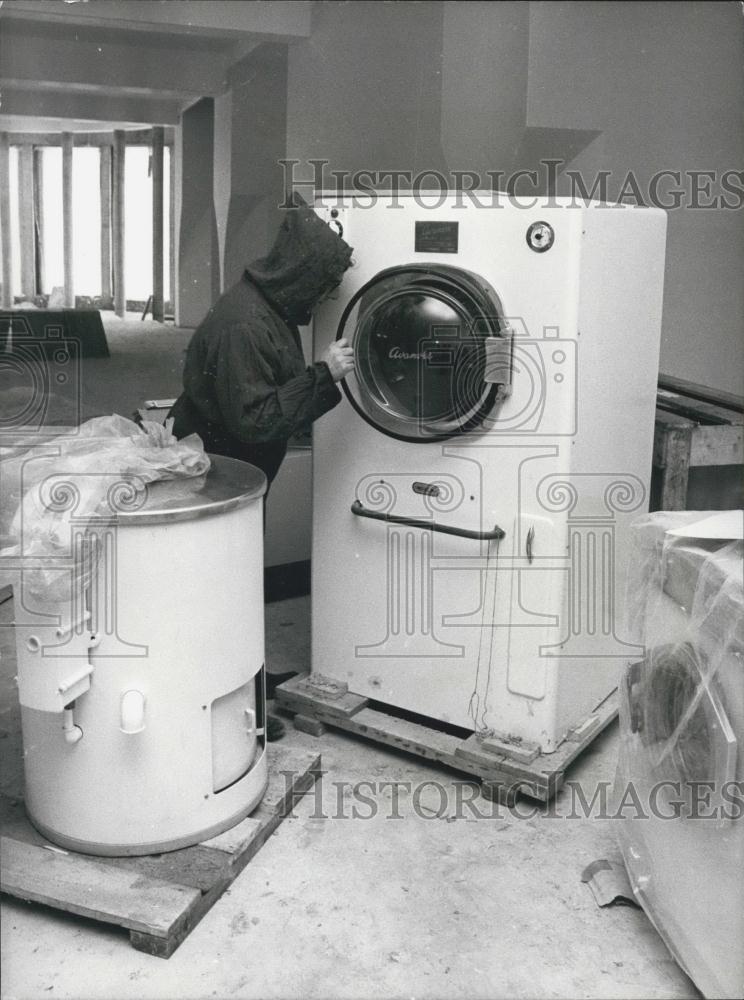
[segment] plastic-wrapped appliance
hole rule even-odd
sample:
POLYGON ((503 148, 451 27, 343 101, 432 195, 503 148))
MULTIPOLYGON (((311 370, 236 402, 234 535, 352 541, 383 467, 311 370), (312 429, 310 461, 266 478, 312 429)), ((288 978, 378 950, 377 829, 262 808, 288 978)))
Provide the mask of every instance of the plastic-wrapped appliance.
POLYGON ((621 744, 615 791, 620 843, 635 893, 675 957, 706 997, 740 997, 744 995, 744 686, 744 598, 742 580, 742 511, 708 516, 690 512, 651 514, 635 524, 636 557, 632 559, 628 593, 637 639, 645 645, 645 655, 625 668, 621 687, 621 744))

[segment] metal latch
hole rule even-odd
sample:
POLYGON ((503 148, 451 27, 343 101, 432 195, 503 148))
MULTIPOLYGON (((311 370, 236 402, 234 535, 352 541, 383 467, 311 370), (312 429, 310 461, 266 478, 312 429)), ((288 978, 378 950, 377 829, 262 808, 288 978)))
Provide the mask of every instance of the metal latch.
POLYGON ((255 733, 256 736, 261 736, 265 735, 265 728, 257 726, 257 716, 255 710, 252 708, 243 709, 249 725, 246 731, 249 736, 253 735, 255 733))
POLYGON ((512 384, 513 354, 513 340, 510 329, 506 329, 503 335, 486 337, 484 341, 486 358, 485 362, 484 381, 489 384, 496 384, 500 386, 499 394, 503 397, 510 395, 512 384))

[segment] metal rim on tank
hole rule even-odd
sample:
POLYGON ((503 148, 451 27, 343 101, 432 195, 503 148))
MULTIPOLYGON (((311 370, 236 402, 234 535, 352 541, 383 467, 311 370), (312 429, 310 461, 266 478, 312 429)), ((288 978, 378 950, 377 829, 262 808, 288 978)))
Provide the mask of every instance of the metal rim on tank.
POLYGON ((149 484, 144 492, 136 490, 131 482, 121 481, 118 495, 110 495, 111 517, 106 519, 123 526, 147 525, 185 521, 214 516, 255 503, 266 494, 267 478, 259 468, 242 461, 222 456, 210 455, 211 465, 209 471, 203 476, 188 479, 162 480, 149 484))

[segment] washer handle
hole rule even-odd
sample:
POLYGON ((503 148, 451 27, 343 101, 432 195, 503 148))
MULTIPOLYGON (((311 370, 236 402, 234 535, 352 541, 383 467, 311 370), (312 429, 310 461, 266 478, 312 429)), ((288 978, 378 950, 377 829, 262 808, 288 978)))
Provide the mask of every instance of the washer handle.
POLYGON ((399 524, 482 541, 499 540, 505 537, 505 531, 496 525, 491 531, 477 531, 439 524, 433 521, 399 516, 366 509, 358 499, 351 504, 351 512, 358 516, 399 524))

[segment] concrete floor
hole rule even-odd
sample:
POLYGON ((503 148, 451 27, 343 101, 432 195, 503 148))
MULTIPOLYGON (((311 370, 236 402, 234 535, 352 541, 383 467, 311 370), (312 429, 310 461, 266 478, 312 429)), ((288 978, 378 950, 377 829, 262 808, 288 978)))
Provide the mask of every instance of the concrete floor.
POLYGON ((149 320, 142 321, 128 313, 127 320, 121 320, 112 315, 104 314, 104 323, 111 357, 83 359, 82 382, 82 415, 86 418, 115 412, 128 417, 148 398, 175 398, 181 393, 181 377, 184 353, 193 331, 183 329, 149 320))
MULTIPOLYGON (((569 788, 564 788, 552 810, 538 809, 526 815, 488 804, 458 773, 331 731, 319 741, 288 726, 288 742, 322 751, 324 776, 314 795, 307 795, 168 962, 133 951, 124 932, 5 898, 2 905, 3 995, 8 1000, 38 998, 169 1000, 173 998, 562 997, 686 998, 700 995, 675 963, 643 912, 631 907, 598 908, 580 873, 591 860, 617 856, 611 819, 570 818, 569 788), (390 782, 411 783, 399 789, 399 819, 393 819, 390 782), (481 819, 457 805, 458 794, 480 808, 481 819)), ((130 324, 109 336, 113 356, 88 369, 86 404, 90 411, 127 413, 146 397, 177 395, 181 351, 189 335, 172 329, 129 330, 130 324)), ((267 664, 275 672, 309 667, 309 598, 300 598, 267 606, 267 664)), ((598 782, 613 779, 618 729, 612 725, 568 772, 589 800, 598 782)), ((2 742, 6 755, 19 752, 13 736, 16 702, 11 655, 5 655, 0 683, 0 727, 11 735, 2 742)), ((0 627, 0 642, 12 652, 12 628, 0 627)), ((0 624, 9 625, 12 604, 0 605, 0 624)), ((17 794, 7 770, 1 791, 17 794)))
MULTIPOLYGON (((526 801, 514 812, 488 803, 455 772, 332 731, 318 741, 289 727, 286 740, 299 747, 321 748, 324 774, 316 793, 304 799, 168 962, 133 951, 124 932, 6 898, 2 906, 3 996, 8 1000, 50 997, 148 1000, 180 998, 555 997, 685 998, 698 996, 641 910, 619 906, 600 910, 579 876, 589 861, 617 855, 611 820, 571 818, 568 788, 562 792, 553 808, 528 811, 526 801), (402 782, 397 810, 392 805, 390 782, 402 782), (457 802, 472 798, 481 818, 457 802)), ((299 598, 267 606, 267 660, 275 672, 309 666, 309 598, 299 598)), ((615 725, 588 750, 569 773, 589 800, 598 781, 612 780, 617 742, 615 725)), ((12 733, 15 702, 11 628, 0 627, 4 647, 0 725, 12 733)), ((19 794, 7 768, 2 792, 19 794)), ((0 623, 9 625, 11 601, 0 607, 0 623)))

